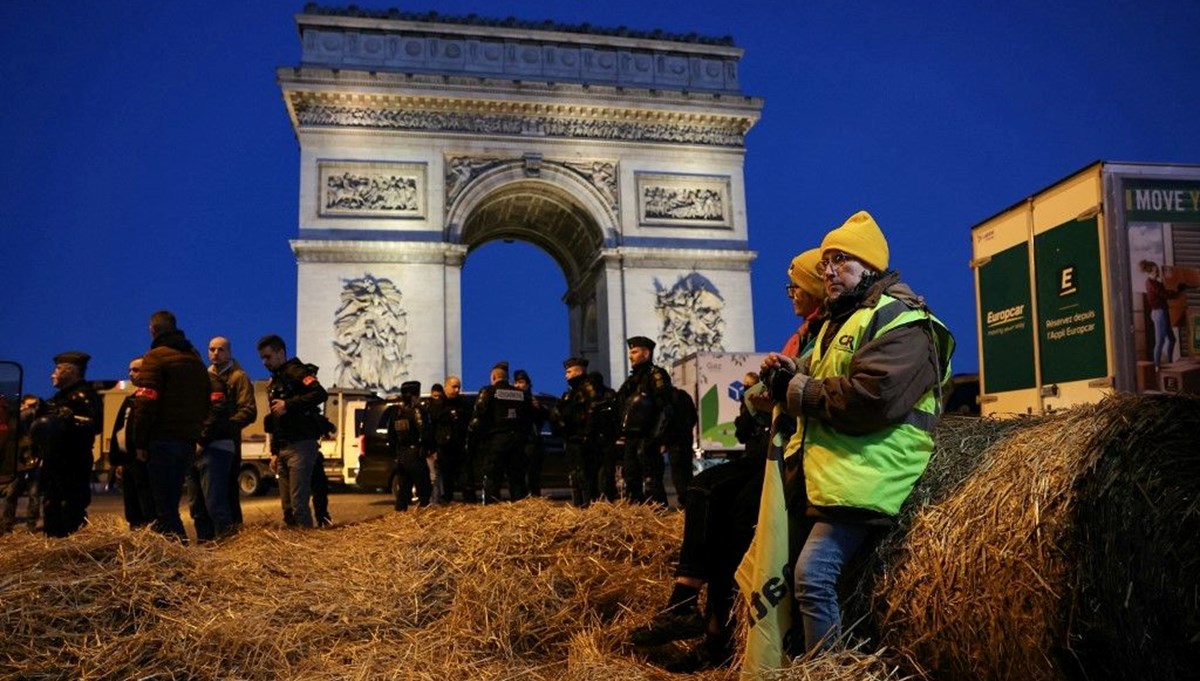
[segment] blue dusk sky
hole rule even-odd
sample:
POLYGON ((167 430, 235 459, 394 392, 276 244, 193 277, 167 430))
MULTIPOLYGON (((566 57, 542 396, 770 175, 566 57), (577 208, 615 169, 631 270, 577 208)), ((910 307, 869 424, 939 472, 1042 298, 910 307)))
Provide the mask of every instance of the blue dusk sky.
MULTIPOLYGON (((957 335, 956 371, 978 368, 969 227, 1096 160, 1200 164, 1200 4, 1194 0, 945 1, 689 2, 462 0, 405 4, 358 0, 364 8, 494 17, 732 37, 745 52, 739 68, 744 93, 765 99, 761 120, 747 136, 745 169, 750 246, 758 255, 751 268, 757 350, 778 349, 797 323, 782 292, 788 261, 858 209, 871 210, 891 242, 891 262, 957 335)), ((299 64, 300 46, 293 18, 305 5, 297 1, 0 1, 0 187, 0 240, 8 295, 0 306, 0 357, 24 364, 27 390, 49 396, 53 353, 78 348, 93 354, 89 378, 120 378, 127 360, 148 348, 147 316, 157 308, 171 308, 194 343, 225 334, 254 379, 267 375, 254 356, 253 341, 269 331, 295 339, 296 263, 287 243, 298 231, 299 149, 275 79, 275 67, 299 64)), ((564 389, 560 360, 569 354, 563 276, 549 256, 528 244, 491 242, 470 255, 464 269, 464 384, 481 386, 496 359, 529 369, 540 392, 564 389)))

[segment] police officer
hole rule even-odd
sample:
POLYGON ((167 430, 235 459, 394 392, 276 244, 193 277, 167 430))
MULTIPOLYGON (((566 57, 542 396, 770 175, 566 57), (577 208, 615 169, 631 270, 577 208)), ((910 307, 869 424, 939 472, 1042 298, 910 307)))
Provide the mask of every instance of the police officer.
POLYGON ((634 336, 627 340, 632 371, 618 391, 618 401, 621 406, 620 437, 624 442, 623 476, 626 497, 631 501, 640 503, 648 501, 666 506, 667 502, 664 480, 663 454, 666 446, 662 441, 673 397, 670 379, 666 371, 652 363, 655 342, 645 336, 634 336))
POLYGON ((400 388, 401 399, 396 406, 394 415, 388 426, 388 443, 396 459, 395 476, 395 511, 407 511, 415 487, 419 507, 429 505, 432 491, 430 472, 425 454, 428 448, 425 417, 418 404, 421 386, 419 381, 405 381, 400 388))
POLYGON ((586 440, 587 454, 584 459, 592 461, 596 468, 596 473, 593 477, 598 485, 591 495, 593 499, 603 498, 610 502, 618 500, 618 491, 616 471, 618 456, 616 444, 619 414, 619 406, 616 391, 605 385, 604 376, 599 372, 592 372, 587 375, 587 379, 584 386, 589 398, 589 409, 586 440))
POLYGON ((526 443, 524 449, 524 457, 526 472, 526 491, 531 496, 541 496, 541 482, 544 452, 540 429, 549 417, 549 410, 540 404, 537 396, 533 394, 531 377, 525 369, 517 369, 513 375, 513 387, 527 394, 531 402, 531 426, 526 438, 526 443))
POLYGON ((313 528, 314 521, 309 504, 314 466, 320 465, 318 439, 327 429, 327 421, 319 410, 327 398, 327 393, 316 378, 316 366, 305 364, 295 357, 288 359, 285 341, 277 335, 271 333, 259 340, 256 347, 263 364, 272 373, 268 386, 269 412, 265 418, 265 429, 271 436, 272 468, 276 470, 286 522, 289 508, 296 525, 313 528))
POLYGON ((45 413, 35 420, 30 430, 34 445, 40 448, 43 462, 39 483, 42 493, 44 533, 51 537, 65 537, 79 529, 87 520, 86 510, 91 500, 91 472, 93 465, 92 451, 95 437, 102 429, 102 401, 84 377, 90 356, 83 352, 64 352, 54 357, 55 368, 51 376, 52 385, 59 390, 45 403, 45 413))
POLYGON ((491 371, 491 383, 480 391, 469 428, 471 442, 479 442, 484 456, 484 503, 498 501, 503 479, 507 478, 510 501, 526 497, 524 450, 532 425, 532 403, 530 395, 508 384, 508 362, 499 362, 491 371))
MULTIPOLYGON (((460 472, 469 468, 471 462, 466 459, 467 429, 471 416, 468 406, 461 392, 461 378, 449 375, 444 382, 444 396, 430 403, 430 417, 433 423, 434 442, 439 479, 442 484, 440 503, 452 503, 455 488, 459 483, 460 472)), ((473 477, 471 486, 463 485, 462 492, 464 501, 474 501, 473 477)))
POLYGON ((586 508, 593 499, 597 488, 596 475, 597 471, 593 453, 586 445, 588 420, 591 402, 586 386, 588 359, 573 356, 563 362, 565 376, 569 389, 564 392, 552 411, 550 417, 552 426, 563 436, 573 505, 586 508))

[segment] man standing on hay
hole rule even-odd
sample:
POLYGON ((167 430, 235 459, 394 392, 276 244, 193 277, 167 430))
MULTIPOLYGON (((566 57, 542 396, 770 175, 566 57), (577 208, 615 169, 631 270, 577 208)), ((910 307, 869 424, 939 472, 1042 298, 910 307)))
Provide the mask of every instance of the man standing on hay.
POLYGON ((90 355, 83 352, 65 352, 54 356, 55 368, 51 375, 52 384, 58 392, 44 404, 44 413, 40 414, 31 427, 32 443, 39 449, 42 462, 39 482, 43 507, 43 530, 48 537, 66 537, 81 528, 87 522, 87 509, 91 500, 90 478, 93 465, 93 447, 95 436, 102 428, 102 404, 98 395, 84 378, 90 355))
POLYGON ((889 246, 875 220, 862 210, 824 237, 817 271, 825 281, 826 317, 810 356, 801 362, 773 353, 762 364, 769 397, 761 398, 764 409, 773 402, 798 419, 798 434, 787 447, 802 460, 803 476, 789 479, 790 486, 805 485, 788 491, 790 511, 804 508, 800 536, 804 538, 793 570, 795 595, 802 622, 804 651, 808 653, 832 648, 842 633, 836 585, 844 566, 862 549, 877 528, 889 526, 928 464, 933 445, 932 433, 941 411, 941 387, 950 377, 954 339, 944 324, 933 315, 923 299, 900 281, 899 273, 888 270, 889 246))

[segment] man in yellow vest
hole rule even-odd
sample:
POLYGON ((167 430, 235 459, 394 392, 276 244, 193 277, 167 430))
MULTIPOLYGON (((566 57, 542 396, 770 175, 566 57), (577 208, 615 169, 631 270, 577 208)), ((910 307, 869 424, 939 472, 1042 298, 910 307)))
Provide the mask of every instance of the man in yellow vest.
POLYGON ((794 591, 802 621, 805 652, 832 647, 842 635, 836 586, 844 567, 866 543, 875 528, 889 526, 927 465, 933 447, 932 432, 940 413, 941 386, 949 377, 954 338, 917 295, 889 268, 889 245, 871 215, 861 210, 824 238, 817 270, 825 282, 826 314, 811 355, 802 363, 774 353, 763 362, 763 374, 770 400, 798 419, 803 475, 793 482, 805 485, 807 532, 795 564, 794 591))

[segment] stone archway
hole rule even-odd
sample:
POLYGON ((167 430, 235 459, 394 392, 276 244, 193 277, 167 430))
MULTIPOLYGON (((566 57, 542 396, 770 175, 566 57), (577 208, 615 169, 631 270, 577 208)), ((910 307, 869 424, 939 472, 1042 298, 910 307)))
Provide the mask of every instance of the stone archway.
POLYGON ((430 382, 461 371, 461 266, 472 249, 497 238, 521 239, 545 250, 564 272, 572 354, 583 354, 613 381, 626 372, 624 337, 643 334, 658 339, 664 361, 698 350, 750 351, 754 347, 743 175, 745 132, 756 122, 762 102, 739 93, 736 67, 742 51, 727 41, 680 36, 429 15, 317 8, 297 17, 303 49, 302 66, 279 69, 278 77, 301 150, 300 230, 291 244, 298 261, 297 352, 309 361, 334 368, 331 384, 390 392, 408 377, 430 382))

